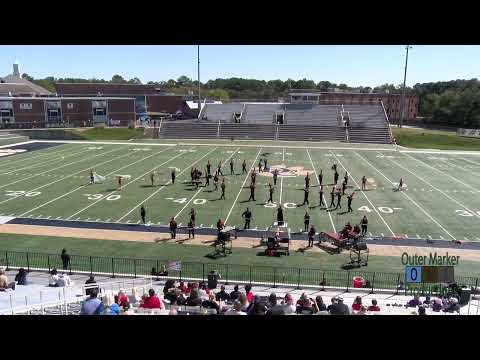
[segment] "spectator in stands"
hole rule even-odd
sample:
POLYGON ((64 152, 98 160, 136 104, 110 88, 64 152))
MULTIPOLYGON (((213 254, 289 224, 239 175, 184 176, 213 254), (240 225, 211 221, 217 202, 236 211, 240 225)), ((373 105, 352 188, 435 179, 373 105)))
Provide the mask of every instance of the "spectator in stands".
POLYGON ((58 286, 57 282, 59 277, 58 274, 57 269, 55 268, 53 268, 50 273, 49 280, 49 287, 56 287, 58 286))
POLYGON ((101 314, 104 315, 119 315, 121 310, 120 309, 119 305, 114 301, 114 297, 110 294, 107 294, 102 298, 103 310, 101 314))
POLYGON ((451 297, 448 302, 448 304, 444 309, 444 310, 442 311, 451 313, 455 312, 460 313, 460 307, 458 303, 458 299, 454 297, 451 297))
POLYGON ((260 296, 256 295, 255 295, 252 300, 252 302, 249 302, 249 304, 246 310, 247 315, 252 315, 253 313, 254 308, 256 304, 260 303, 260 296))
POLYGON ((5 291, 8 289, 16 290, 15 289, 15 282, 9 282, 5 272, 5 268, 1 267, 3 268, 0 268, 0 291, 5 291))
POLYGON ((169 315, 178 315, 178 313, 176 309, 175 308, 171 308, 168 314, 169 315))
POLYGON ((198 290, 198 294, 201 300, 208 300, 208 297, 207 286, 203 281, 200 285, 198 290))
POLYGON ((323 299, 319 294, 317 297, 316 295, 315 301, 312 301, 312 305, 313 313, 315 314, 321 312, 327 311, 327 308, 323 301, 323 299))
POLYGON ((284 300, 282 303, 284 312, 286 315, 290 315, 295 314, 296 310, 296 308, 293 297, 291 294, 287 293, 285 296, 284 300))
POLYGON ((239 291, 239 287, 240 286, 236 285, 235 284, 234 289, 230 294, 230 298, 231 300, 235 300, 238 299, 241 293, 239 291))
POLYGON ((265 303, 261 302, 257 302, 253 307, 253 309, 251 313, 251 315, 265 315, 267 310, 265 303))
POLYGON ((422 304, 421 303, 421 302, 418 295, 414 295, 413 299, 409 301, 408 300, 407 307, 416 307, 422 304))
POLYGON ((175 280, 171 279, 168 279, 165 284, 163 290, 163 292, 164 296, 168 294, 170 289, 175 288, 175 280))
POLYGON ((203 301, 201 305, 203 307, 209 309, 215 309, 217 312, 217 314, 220 313, 220 307, 216 300, 215 299, 215 295, 213 292, 209 294, 209 296, 208 300, 203 301))
POLYGON ((242 291, 237 299, 241 302, 242 306, 241 310, 245 312, 246 312, 247 308, 248 308, 249 304, 248 300, 246 296, 242 291))
POLYGON ((245 285, 245 294, 249 303, 252 303, 254 299, 254 295, 252 291, 251 290, 251 285, 247 285, 249 284, 245 285))
POLYGON ((143 298, 143 301, 140 307, 150 309, 164 309, 164 305, 163 303, 155 293, 154 289, 150 289, 149 292, 149 296, 143 298))
POLYGON ((239 300, 235 300, 235 301, 231 309, 227 310, 225 313, 225 315, 246 315, 246 313, 242 311, 241 312, 242 304, 239 300))
POLYGON ((429 295, 427 295, 424 302, 423 301, 423 305, 426 305, 424 306, 428 307, 430 306, 432 302, 431 303, 431 299, 429 295))
POLYGON ((90 297, 83 302, 81 308, 80 314, 83 315, 100 315, 103 309, 103 304, 101 300, 97 298, 98 293, 98 289, 93 289, 90 293, 90 297))
POLYGON ((441 299, 437 298, 432 301, 432 306, 431 304, 432 309, 434 312, 438 312, 442 310, 443 309, 443 305, 441 299))
POLYGON ((426 308, 423 306, 419 306, 418 309, 418 315, 426 315, 426 308))
POLYGON ((181 281, 178 287, 178 289, 180 289, 183 294, 186 294, 188 289, 187 285, 186 287, 184 283, 184 282, 181 281))
POLYGON ((59 287, 69 287, 74 285, 70 278, 67 274, 63 273, 58 276, 57 285, 59 287))
POLYGON ((225 286, 223 285, 222 284, 220 289, 221 289, 216 295, 216 300, 219 301, 225 301, 225 302, 230 300, 230 296, 225 290, 225 286))
POLYGON ((362 298, 359 296, 358 295, 355 299, 353 304, 352 305, 352 310, 356 312, 363 312, 366 310, 365 306, 363 306, 362 302, 362 298))
POLYGON ((26 285, 28 284, 27 279, 27 272, 24 268, 20 268, 18 273, 17 274, 14 279, 18 286, 19 285, 26 285))
POLYGON ((62 249, 61 258, 63 266, 63 270, 67 270, 69 266, 70 262, 70 255, 68 255, 66 249, 64 248, 62 249))
POLYGON ((198 294, 198 289, 192 289, 189 296, 186 300, 185 305, 190 306, 201 306, 202 302, 202 298, 201 300, 198 294))
POLYGON ((313 314, 313 308, 311 300, 309 298, 305 292, 304 291, 301 296, 296 305, 296 313, 301 314, 313 314))
POLYGON ((275 293, 271 293, 268 298, 267 303, 267 308, 269 309, 277 305, 277 297, 275 293))
MULTIPOLYGON (((93 275, 90 275, 89 279, 86 280, 85 285, 91 285, 96 284, 96 282, 93 275)), ((86 288, 85 291, 86 295, 89 296, 92 289, 95 288, 99 288, 97 287, 86 288)))
POLYGON ((331 300, 331 304, 327 307, 327 311, 330 312, 331 312, 331 310, 333 306, 336 302, 336 297, 332 297, 331 300))
POLYGON ((121 288, 120 290, 119 288, 118 298, 117 302, 120 307, 125 308, 127 303, 128 304, 129 304, 129 300, 128 297, 125 292, 125 289, 121 288))
POLYGON ((380 311, 380 309, 378 305, 377 306, 377 301, 376 299, 372 299, 372 305, 368 307, 367 311, 380 311))
POLYGON ((335 300, 335 302, 332 306, 330 312, 331 315, 350 315, 350 312, 348 306, 346 306, 343 302, 343 298, 339 296, 337 296, 335 300))
POLYGON ((266 314, 267 315, 285 315, 284 308, 283 310, 283 305, 277 303, 277 297, 275 293, 271 293, 268 299, 267 303, 267 307, 269 308, 266 314))
POLYGON ((208 288, 211 289, 216 289, 218 281, 221 277, 217 270, 213 270, 207 275, 208 281, 208 288))

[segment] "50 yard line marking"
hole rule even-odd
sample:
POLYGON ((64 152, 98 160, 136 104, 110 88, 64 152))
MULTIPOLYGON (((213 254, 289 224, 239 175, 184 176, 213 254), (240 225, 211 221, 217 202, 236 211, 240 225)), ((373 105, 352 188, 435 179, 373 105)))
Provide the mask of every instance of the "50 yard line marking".
MULTIPOLYGON (((125 188, 129 185, 133 183, 147 175, 151 172, 170 162, 175 159, 185 154, 187 154, 182 152, 172 157, 159 165, 158 165, 132 180, 121 187, 121 190, 125 188)), ((109 196, 110 196, 114 194, 120 190, 115 190, 110 192, 103 197, 97 200, 80 210, 66 218, 66 220, 70 220, 73 217, 81 213, 91 207, 95 205, 109 196)))
MULTIPOLYGON (((18 217, 22 217, 49 204, 67 196, 85 187, 89 186, 89 184, 85 184, 74 189, 66 193, 44 203, 25 212, 19 215, 18 217)), ((153 154, 145 157, 141 159, 123 166, 105 175, 105 177, 110 175, 127 167, 133 165, 146 159, 159 154, 172 148, 167 148, 153 154)), ((116 157, 115 158, 95 165, 95 167, 120 159, 127 156, 132 153, 128 152, 126 154, 116 157)))
MULTIPOLYGON (((163 189, 169 184, 172 183, 170 179, 166 184, 161 187, 151 194, 146 198, 133 207, 126 213, 115 222, 118 223, 127 216, 140 206, 140 205, 145 203, 148 200, 154 196, 163 189)), ((203 159, 218 148, 218 146, 213 149, 209 151, 201 157, 200 158, 196 160, 188 166, 177 175, 178 177, 184 173, 184 172, 203 159)))
POLYGON ((261 147, 258 152, 244 180, 231 207, 224 222, 225 226, 226 226, 228 220, 238 199, 247 180, 250 175, 250 174, 256 163, 256 161, 261 152, 263 148, 264 147, 261 147))
MULTIPOLYGON (((419 205, 410 197, 404 192, 402 190, 401 193, 405 196, 416 206, 431 220, 436 224, 449 236, 454 240, 456 240, 456 238, 449 232, 436 220, 429 214, 419 205)), ((375 170, 389 182, 393 185, 394 183, 388 178, 380 171, 364 158, 355 151, 352 152, 359 157, 366 163, 375 170)))
MULTIPOLYGON (((315 174, 315 178, 318 185, 320 185, 318 177, 315 166, 308 150, 307 148, 306 151, 306 152, 309 158, 315 174)), ((336 229, 330 212, 328 211, 327 211, 333 229, 336 234, 336 229)), ((323 199, 326 205, 326 201, 324 196, 323 195, 323 199)))
MULTIPOLYGON (((364 192, 365 191, 361 190, 360 191, 373 208, 377 214, 383 222, 392 235, 395 236, 394 232, 392 230, 388 224, 378 211, 376 206, 372 203, 364 192)), ((348 171, 342 163, 332 151, 330 149, 330 152, 342 167, 348 174, 352 175, 352 172, 348 171)), ((354 176, 351 176, 352 181, 354 182, 359 189, 362 189, 359 185, 356 181, 354 176)))
MULTIPOLYGON (((190 203, 190 202, 194 200, 197 195, 202 191, 202 188, 200 188, 190 199, 180 211, 176 214, 174 218, 176 219, 190 203)), ((237 147, 237 148, 222 164, 223 167, 229 159, 230 160, 233 156, 240 148, 241 147, 237 147)))

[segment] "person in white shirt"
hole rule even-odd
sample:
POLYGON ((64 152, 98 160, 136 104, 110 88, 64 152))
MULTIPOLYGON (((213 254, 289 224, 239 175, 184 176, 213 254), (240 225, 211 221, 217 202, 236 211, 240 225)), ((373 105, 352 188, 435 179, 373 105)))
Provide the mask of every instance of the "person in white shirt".
POLYGON ((73 286, 73 283, 67 274, 62 273, 58 278, 57 282, 57 286, 60 287, 68 287, 73 286))
POLYGON ((289 315, 297 313, 296 312, 296 307, 294 303, 294 300, 291 294, 286 294, 285 299, 283 302, 283 308, 285 315, 289 315))
POLYGON ((225 312, 225 315, 246 315, 246 313, 242 311, 241 310, 242 305, 240 301, 239 300, 235 300, 235 301, 232 308, 231 308, 225 312))
POLYGON ((199 288, 198 291, 199 298, 203 301, 210 299, 206 291, 206 285, 203 283, 202 283, 199 288))
POLYGON ((49 287, 58 287, 58 281, 59 277, 56 268, 55 268, 51 270, 49 278, 49 287))

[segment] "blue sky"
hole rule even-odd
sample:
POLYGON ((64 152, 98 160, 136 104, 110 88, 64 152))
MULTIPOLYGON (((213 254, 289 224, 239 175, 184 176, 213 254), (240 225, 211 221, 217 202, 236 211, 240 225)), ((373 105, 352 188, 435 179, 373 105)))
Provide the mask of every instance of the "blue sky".
MULTIPOLYGON (((386 83, 400 84, 403 80, 403 70, 405 59, 405 50, 403 46, 358 45, 354 46, 312 46, 272 46, 202 45, 200 49, 201 71, 201 82, 216 78, 237 77, 262 79, 266 80, 291 78, 295 80, 306 78, 316 81, 327 80, 338 84, 345 83, 351 86, 374 86, 386 83)), ((49 76, 111 79, 112 75, 119 74, 128 79, 137 76, 142 82, 166 80, 184 75, 196 80, 197 74, 197 50, 195 45, 167 46, 160 45, 144 46, 81 46, 45 45, 21 46, 1 45, 0 50, 0 74, 11 74, 12 63, 16 58, 20 65, 20 70, 36 78, 49 76)), ((480 46, 467 45, 441 46, 414 46, 409 53, 407 85, 411 86, 418 82, 427 82, 479 78, 480 46)))

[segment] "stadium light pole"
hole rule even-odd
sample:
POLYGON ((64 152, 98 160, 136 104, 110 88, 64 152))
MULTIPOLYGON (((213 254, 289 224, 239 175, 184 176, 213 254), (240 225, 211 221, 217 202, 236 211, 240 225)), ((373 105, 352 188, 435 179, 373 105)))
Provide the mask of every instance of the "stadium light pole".
POLYGON ((200 64, 199 49, 199 45, 197 45, 197 54, 198 66, 197 70, 198 88, 198 108, 199 114, 200 116, 201 108, 201 94, 200 75, 200 64))
POLYGON ((406 79, 408 63, 408 56, 409 50, 413 47, 409 45, 405 46, 406 52, 406 57, 404 73, 403 89, 402 93, 401 108, 401 115, 399 127, 401 128, 403 124, 405 112, 405 101, 406 83, 406 79))

